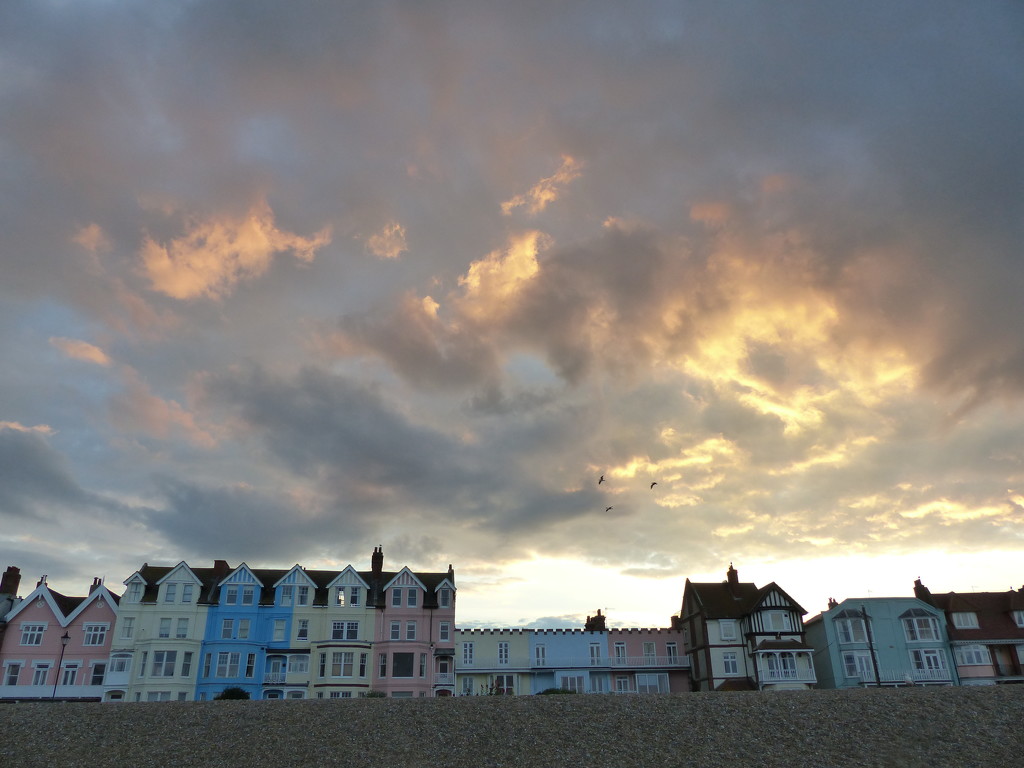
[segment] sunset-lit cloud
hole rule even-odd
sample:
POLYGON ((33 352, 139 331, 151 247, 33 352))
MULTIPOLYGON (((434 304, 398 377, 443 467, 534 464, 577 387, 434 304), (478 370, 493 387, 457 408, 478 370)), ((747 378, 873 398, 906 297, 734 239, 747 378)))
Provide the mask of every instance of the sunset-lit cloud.
POLYGON ((315 258, 316 251, 330 242, 330 230, 326 229, 309 238, 280 230, 275 226, 273 213, 265 202, 254 207, 245 217, 197 220, 188 223, 188 233, 162 244, 147 236, 140 251, 142 267, 152 289, 177 299, 191 299, 199 297, 219 298, 231 293, 237 281, 258 277, 266 271, 274 255, 288 252, 300 261, 309 262, 315 258))
POLYGON ((51 337, 48 342, 69 357, 103 366, 109 366, 111 361, 107 354, 100 348, 85 341, 65 338, 51 337))
POLYGON ((648 7, 571 0, 544 20, 514 4, 480 3, 459 8, 324 4, 300 8, 226 1, 182 6, 170 24, 160 6, 92 3, 13 5, 0 13, 6 79, 0 89, 0 128, 5 164, 0 297, 0 546, 21 569, 61 580, 130 572, 143 563, 222 560, 272 567, 352 563, 362 568, 373 546, 384 545, 388 567, 457 568, 464 620, 568 621, 602 607, 664 625, 687 578, 719 580, 733 561, 744 580, 777 581, 814 611, 843 589, 908 594, 917 575, 935 590, 1017 583, 1024 542, 1024 386, 1021 141, 1024 57, 1017 9, 870 3, 856 14, 822 3, 788 15, 755 6, 734 14, 714 6, 648 7), (547 574, 551 594, 535 605, 536 573, 547 574), (586 573, 587 587, 558 588, 572 573, 586 573), (943 582, 972 568, 970 583, 943 582))

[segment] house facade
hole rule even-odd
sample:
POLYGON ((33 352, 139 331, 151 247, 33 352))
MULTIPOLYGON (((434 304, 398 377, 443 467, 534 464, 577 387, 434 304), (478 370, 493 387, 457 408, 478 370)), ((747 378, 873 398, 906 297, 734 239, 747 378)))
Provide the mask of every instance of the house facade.
POLYGON ((821 688, 845 688, 912 685, 956 685, 959 679, 952 659, 944 617, 941 611, 917 598, 894 597, 890 598, 850 598, 840 603, 830 601, 828 610, 808 620, 805 625, 807 642, 814 648, 814 663, 821 688))
POLYGON ((6 615, 6 632, 0 644, 0 699, 26 700, 31 699, 101 700, 108 671, 112 631, 118 615, 118 597, 109 591, 99 578, 94 580, 86 597, 69 597, 52 590, 43 576, 29 595, 15 605, 6 615))
POLYGON ((918 578, 914 585, 914 593, 922 601, 940 610, 945 618, 945 627, 956 663, 957 673, 962 685, 988 685, 1014 683, 1024 683, 1024 587, 1006 592, 978 592, 933 594, 918 578))
POLYGON ((695 690, 749 690, 810 688, 817 682, 812 656, 814 651, 805 641, 801 618, 807 612, 775 583, 759 588, 754 583, 740 583, 737 572, 730 563, 726 580, 720 583, 697 583, 686 580, 680 615, 674 621, 674 626, 682 630, 689 660, 692 685, 695 690))
POLYGON ((456 675, 460 695, 502 694, 507 695, 537 694, 549 689, 569 690, 578 693, 663 693, 689 691, 688 661, 682 651, 682 630, 667 628, 643 629, 608 629, 599 610, 596 616, 588 617, 585 628, 553 629, 469 629, 456 631, 456 675))

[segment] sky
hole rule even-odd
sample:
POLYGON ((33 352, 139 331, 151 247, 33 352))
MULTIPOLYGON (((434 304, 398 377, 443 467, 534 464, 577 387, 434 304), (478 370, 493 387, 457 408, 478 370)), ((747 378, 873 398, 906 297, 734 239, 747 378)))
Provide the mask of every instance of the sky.
POLYGON ((832 597, 910 595, 918 577, 934 592, 1014 589, 1024 583, 1024 11, 1020 2, 473 2, 42 1, 0 4, 0 567, 20 566, 26 594, 43 573, 56 590, 84 595, 94 575, 116 590, 143 562, 367 569, 373 546, 383 545, 386 569, 456 570, 460 626, 576 626, 600 607, 612 626, 665 626, 679 609, 685 581, 722 581, 731 562, 743 581, 776 582, 813 616, 832 597))

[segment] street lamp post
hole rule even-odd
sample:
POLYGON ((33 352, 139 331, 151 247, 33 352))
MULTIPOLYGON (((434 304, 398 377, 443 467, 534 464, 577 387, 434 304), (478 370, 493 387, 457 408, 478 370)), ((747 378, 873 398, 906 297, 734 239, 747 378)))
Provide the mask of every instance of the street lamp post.
POLYGON ((55 681, 51 700, 55 699, 56 692, 60 677, 63 657, 68 643, 70 639, 70 634, 66 631, 61 637, 61 650, 55 675, 55 681))

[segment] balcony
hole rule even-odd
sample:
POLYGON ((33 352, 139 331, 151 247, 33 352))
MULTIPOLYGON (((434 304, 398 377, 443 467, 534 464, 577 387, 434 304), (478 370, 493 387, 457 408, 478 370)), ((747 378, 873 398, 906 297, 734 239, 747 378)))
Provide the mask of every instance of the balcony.
MULTIPOLYGON (((950 683, 952 679, 950 669, 909 669, 880 669, 878 677, 883 684, 938 683, 950 683)), ((861 676, 862 683, 873 684, 876 680, 871 676, 861 676)))
POLYGON ((455 675, 452 673, 436 673, 434 676, 434 685, 454 685, 455 679, 455 675))
POLYGON ((264 674, 263 683, 265 685, 270 684, 277 685, 284 684, 287 676, 286 672, 268 672, 264 674))
POLYGON ((816 677, 813 670, 805 671, 794 669, 767 669, 760 672, 760 679, 762 683, 780 683, 784 682, 812 684, 817 682, 816 677))
POLYGON ((545 668, 560 669, 605 668, 618 669, 663 668, 682 669, 690 667, 688 657, 684 655, 678 656, 612 656, 590 657, 549 657, 543 660, 533 659, 529 666, 533 668, 545 668))

